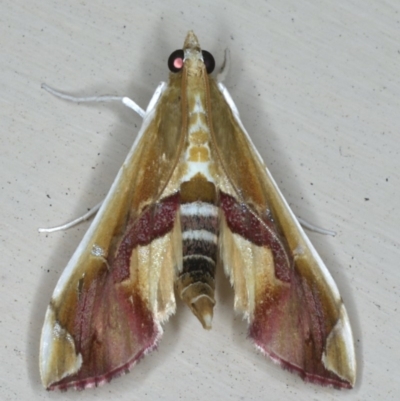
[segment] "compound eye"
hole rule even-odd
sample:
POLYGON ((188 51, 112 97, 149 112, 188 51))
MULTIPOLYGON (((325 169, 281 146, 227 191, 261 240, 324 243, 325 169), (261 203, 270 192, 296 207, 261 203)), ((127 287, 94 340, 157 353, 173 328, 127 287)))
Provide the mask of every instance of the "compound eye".
POLYGON ((169 57, 168 62, 168 66, 171 72, 177 73, 178 72, 182 69, 184 62, 184 53, 182 49, 181 49, 174 51, 169 57))
POLYGON ((212 55, 212 54, 205 50, 202 51, 202 52, 204 63, 206 67, 207 73, 210 74, 212 73, 215 67, 215 61, 213 56, 212 55))

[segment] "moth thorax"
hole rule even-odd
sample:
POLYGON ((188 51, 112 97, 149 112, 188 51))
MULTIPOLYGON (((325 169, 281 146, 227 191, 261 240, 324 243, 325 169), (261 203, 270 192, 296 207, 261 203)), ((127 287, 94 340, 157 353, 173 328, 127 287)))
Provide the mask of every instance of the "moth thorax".
MULTIPOLYGON (((210 191, 203 192, 203 196, 198 196, 201 200, 190 201, 185 203, 188 199, 185 195, 187 189, 184 182, 181 187, 181 197, 182 203, 180 207, 180 214, 182 234, 182 254, 183 258, 182 269, 179 274, 177 281, 177 288, 182 300, 189 306, 193 313, 199 320, 205 329, 210 329, 213 315, 213 308, 215 304, 214 294, 215 286, 215 274, 217 258, 218 232, 219 222, 218 213, 218 209, 215 203, 215 196, 210 196, 210 191), (204 196, 207 192, 208 196, 204 196)), ((213 184, 208 182, 208 187, 213 184)))

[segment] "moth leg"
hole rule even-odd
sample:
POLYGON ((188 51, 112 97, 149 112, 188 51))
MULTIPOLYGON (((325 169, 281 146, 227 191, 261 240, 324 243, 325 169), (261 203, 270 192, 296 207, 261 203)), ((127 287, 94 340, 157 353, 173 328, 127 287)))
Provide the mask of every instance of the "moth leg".
POLYGON ((51 94, 61 99, 77 103, 98 102, 105 102, 120 101, 125 105, 133 110, 142 117, 145 115, 145 111, 138 105, 135 102, 128 98, 119 96, 104 95, 98 96, 87 96, 81 97, 70 95, 55 89, 51 87, 44 83, 40 86, 51 94))
POLYGON ((231 62, 230 53, 229 49, 225 49, 224 56, 224 61, 222 65, 219 73, 218 73, 216 78, 217 82, 223 82, 228 74, 230 69, 231 62))
POLYGON ((123 97, 122 99, 122 103, 127 107, 135 111, 140 117, 144 118, 145 114, 145 111, 135 102, 131 99, 127 97, 123 97))
POLYGON ((69 222, 62 225, 49 228, 38 228, 38 231, 41 232, 50 233, 58 231, 66 230, 82 222, 87 220, 95 214, 97 213, 103 202, 102 200, 101 202, 96 205, 89 211, 83 215, 69 222))
POLYGON ((336 234, 336 232, 332 230, 325 229, 321 227, 319 227, 302 219, 299 217, 297 217, 297 219, 302 227, 314 232, 325 235, 329 235, 334 237, 336 234))

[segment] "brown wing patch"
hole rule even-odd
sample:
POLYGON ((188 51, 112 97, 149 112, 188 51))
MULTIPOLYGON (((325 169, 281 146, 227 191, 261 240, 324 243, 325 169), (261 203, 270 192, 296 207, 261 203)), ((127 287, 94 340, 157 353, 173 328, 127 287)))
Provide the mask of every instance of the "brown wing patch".
POLYGON ((295 267, 292 272, 291 283, 289 287, 280 287, 279 292, 267 285, 256 290, 256 305, 253 317, 250 322, 249 335, 263 352, 287 369, 299 374, 304 380, 324 385, 328 385, 338 388, 351 388, 354 383, 354 378, 351 373, 345 344, 336 343, 334 352, 340 352, 341 360, 336 366, 336 372, 328 369, 324 361, 324 356, 327 351, 328 338, 341 318, 339 309, 338 316, 326 309, 317 285, 313 285, 300 275, 295 267))
MULTIPOLYGON (((63 330, 65 334, 62 339, 58 338, 59 346, 54 350, 51 363, 53 375, 47 378, 50 390, 56 389, 65 390, 70 387, 81 389, 100 385, 126 372, 147 352, 154 348, 161 334, 161 330, 154 319, 146 301, 136 294, 127 294, 119 288, 115 287, 109 274, 105 273, 98 276, 97 280, 90 283, 89 289, 81 291, 74 313, 69 320, 71 331, 63 330), (69 359, 76 357, 82 360, 77 373, 68 372, 67 367, 71 365, 69 359), (70 348, 73 340, 75 355, 70 348)), ((56 311, 53 311, 57 327, 63 327, 58 318, 56 311)))

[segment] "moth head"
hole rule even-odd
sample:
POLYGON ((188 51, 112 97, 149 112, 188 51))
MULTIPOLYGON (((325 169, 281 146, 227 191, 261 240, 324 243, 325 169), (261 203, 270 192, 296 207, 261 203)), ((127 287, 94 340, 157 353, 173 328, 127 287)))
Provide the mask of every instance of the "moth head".
POLYGON ((183 49, 179 49, 174 51, 170 56, 168 60, 168 66, 171 72, 176 73, 180 72, 184 68, 185 63, 191 68, 197 69, 203 65, 204 65, 208 74, 211 74, 215 67, 215 62, 214 58, 211 53, 205 50, 201 50, 198 40, 196 36, 193 31, 189 31, 185 40, 184 44, 183 49))

